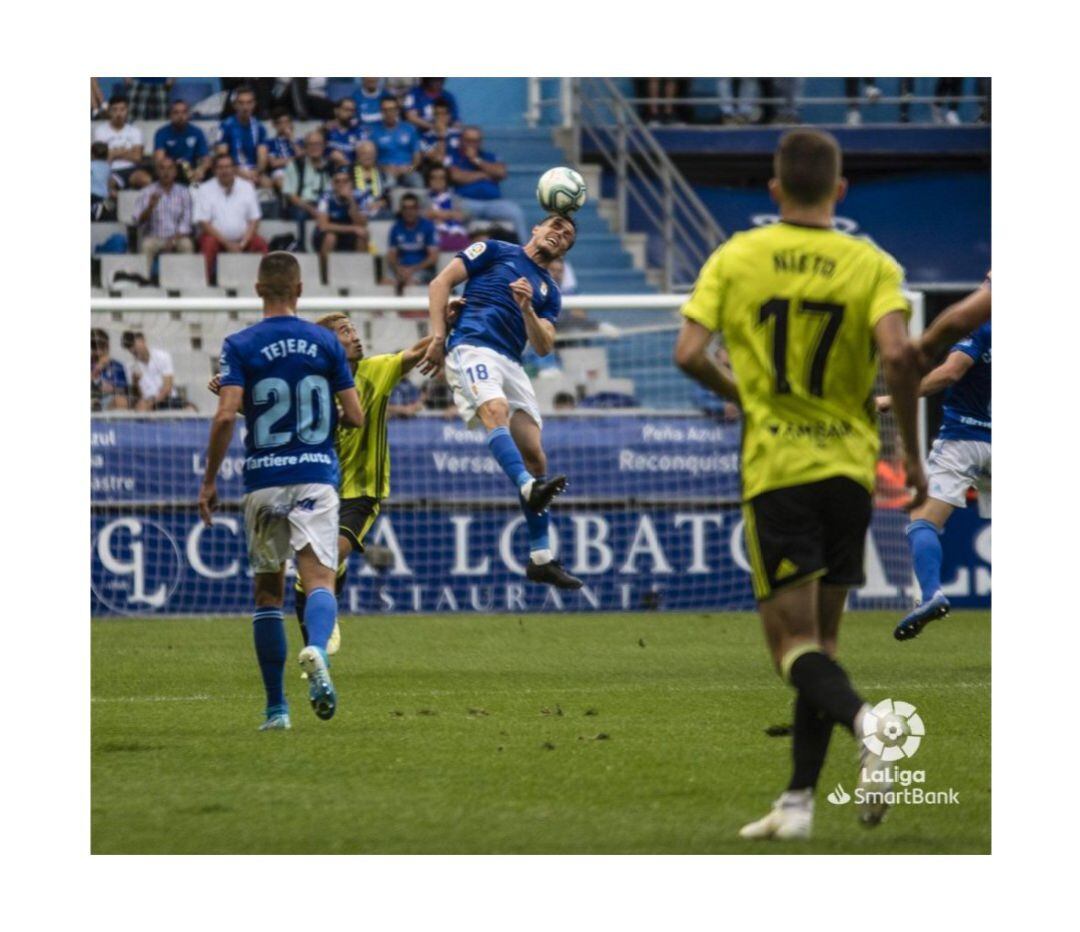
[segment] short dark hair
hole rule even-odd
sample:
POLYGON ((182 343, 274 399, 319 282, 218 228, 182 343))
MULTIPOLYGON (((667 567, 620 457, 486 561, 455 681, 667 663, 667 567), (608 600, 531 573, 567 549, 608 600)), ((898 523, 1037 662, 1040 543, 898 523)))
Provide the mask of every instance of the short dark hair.
POLYGON ((128 98, 123 92, 114 92, 110 97, 108 104, 110 107, 114 104, 119 103, 129 104, 128 98))
POLYGON ((284 107, 275 107, 271 113, 271 121, 274 122, 283 117, 288 117, 291 119, 292 115, 288 109, 284 107))
POLYGON ((452 109, 449 101, 445 97, 441 96, 432 101, 432 108, 444 108, 448 110, 452 109))
POLYGON ((101 347, 107 348, 109 345, 110 339, 107 331, 101 328, 91 328, 91 344, 101 347))
POLYGON ((254 88, 250 85, 244 84, 237 87, 234 92, 233 97, 234 100, 242 94, 250 94, 256 97, 254 88))
POLYGON ((841 150, 835 138, 829 133, 819 130, 799 128, 788 132, 781 137, 774 155, 774 172, 785 195, 800 205, 813 206, 829 200, 834 195, 842 167, 841 150))
POLYGON ((406 193, 401 198, 399 204, 399 208, 403 208, 407 202, 415 203, 418 207, 420 202, 418 196, 412 193, 406 193))
POLYGON ((233 162, 232 154, 228 152, 220 152, 213 156, 212 165, 215 169, 220 159, 228 159, 233 162))
POLYGON ((121 340, 121 344, 124 349, 130 351, 137 339, 144 339, 144 334, 140 331, 125 331, 122 335, 121 340))
POLYGON ((285 251, 275 251, 267 254, 260 260, 257 276, 257 282, 260 287, 260 295, 265 298, 282 299, 291 297, 300 282, 300 267, 295 255, 285 251))
POLYGON ((93 142, 91 148, 91 159, 107 159, 108 155, 108 145, 104 142, 99 141, 97 142, 93 142))

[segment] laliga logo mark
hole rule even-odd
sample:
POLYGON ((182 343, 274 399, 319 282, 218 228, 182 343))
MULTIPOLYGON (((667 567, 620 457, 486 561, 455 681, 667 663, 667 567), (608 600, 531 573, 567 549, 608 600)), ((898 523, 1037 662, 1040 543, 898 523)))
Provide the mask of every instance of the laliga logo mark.
POLYGON ((155 522, 132 517, 120 517, 106 524, 99 532, 95 547, 97 562, 92 574, 91 588, 102 602, 116 612, 127 613, 134 607, 163 608, 179 584, 182 570, 182 556, 171 535, 155 522))
POLYGON ((863 744, 886 763, 914 756, 925 733, 925 727, 914 706, 906 702, 884 699, 863 716, 863 744))
POLYGON ((834 790, 827 795, 827 799, 831 804, 838 805, 849 803, 852 797, 844 789, 841 784, 838 783, 834 790))

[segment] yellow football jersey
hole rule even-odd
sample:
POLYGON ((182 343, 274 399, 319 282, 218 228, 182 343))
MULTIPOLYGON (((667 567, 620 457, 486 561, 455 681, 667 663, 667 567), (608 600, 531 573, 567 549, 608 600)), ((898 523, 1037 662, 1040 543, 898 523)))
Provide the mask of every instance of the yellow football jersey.
POLYGON ((892 257, 869 241, 828 229, 783 222, 734 235, 707 260, 682 315, 724 335, 744 407, 742 474, 744 500, 770 490, 847 475, 872 491, 879 441, 872 392, 878 365, 873 330, 882 316, 898 310, 910 315, 910 306, 902 292, 903 270, 892 257))
POLYGON ((355 373, 356 386, 366 423, 359 429, 338 428, 336 445, 341 475, 340 495, 342 499, 369 496, 382 499, 389 495, 390 461, 387 433, 387 407, 390 394, 402 377, 403 352, 361 359, 355 373))

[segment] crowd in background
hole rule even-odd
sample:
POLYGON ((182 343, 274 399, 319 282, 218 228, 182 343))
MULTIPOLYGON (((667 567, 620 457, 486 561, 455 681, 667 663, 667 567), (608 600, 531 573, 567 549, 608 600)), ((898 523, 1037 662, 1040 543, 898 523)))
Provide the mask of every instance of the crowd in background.
POLYGON ((383 264, 383 280, 402 289, 431 279, 439 252, 457 251, 468 243, 478 221, 498 226, 502 240, 525 242, 528 236, 524 213, 515 201, 501 197, 500 183, 507 177, 507 165, 485 145, 480 127, 463 125, 458 103, 441 78, 401 79, 362 78, 355 92, 330 100, 324 79, 223 79, 222 112, 211 137, 193 120, 189 103, 169 96, 174 78, 133 78, 105 101, 95 82, 92 106, 100 119, 94 126, 91 150, 91 215, 94 220, 115 220, 119 190, 140 190, 135 212, 139 250, 152 258, 163 252, 199 252, 205 257, 209 283, 215 283, 216 259, 221 252, 265 252, 271 248, 305 249, 309 224, 314 226, 314 248, 321 257, 324 278, 330 252, 370 251, 369 220, 393 220, 383 264), (288 243, 268 243, 258 232, 263 218, 295 220, 298 232, 288 243), (168 119, 148 142, 133 120, 168 119), (320 120, 318 127, 297 139, 294 121, 320 120))

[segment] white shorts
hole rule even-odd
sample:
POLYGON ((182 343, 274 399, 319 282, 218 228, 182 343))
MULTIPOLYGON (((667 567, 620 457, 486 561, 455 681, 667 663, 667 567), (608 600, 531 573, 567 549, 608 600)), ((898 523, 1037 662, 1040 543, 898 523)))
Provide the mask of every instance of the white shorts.
POLYGON ((320 563, 329 568, 337 570, 339 498, 335 487, 327 484, 302 484, 260 489, 244 495, 243 502, 248 551, 252 569, 256 574, 277 572, 290 557, 310 544, 320 563))
POLYGON ((960 508, 965 508, 968 488, 975 486, 979 495, 979 512, 984 517, 990 517, 991 495, 991 444, 985 441, 936 439, 933 444, 927 461, 928 489, 929 497, 960 508))
POLYGON ((512 417, 515 411, 522 410, 532 418, 539 428, 543 426, 538 404, 532 385, 523 367, 518 363, 489 348, 462 344, 449 351, 446 356, 446 374, 459 412, 468 427, 475 427, 479 422, 476 413, 479 406, 493 399, 504 399, 508 403, 512 417))

